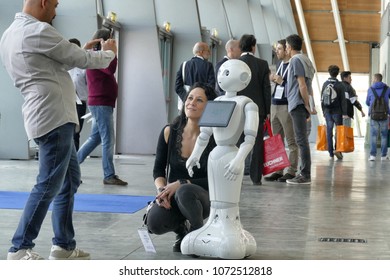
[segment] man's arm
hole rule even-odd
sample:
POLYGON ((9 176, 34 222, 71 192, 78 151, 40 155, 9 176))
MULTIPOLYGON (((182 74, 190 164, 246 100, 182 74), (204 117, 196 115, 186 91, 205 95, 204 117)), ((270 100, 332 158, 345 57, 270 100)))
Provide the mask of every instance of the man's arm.
POLYGON ((299 86, 300 94, 304 102, 304 105, 308 111, 309 112, 311 112, 309 102, 309 95, 307 86, 305 81, 305 77, 303 76, 298 76, 297 79, 299 86))
POLYGON ((184 99, 186 95, 186 91, 184 88, 184 83, 182 74, 182 70, 183 64, 180 65, 178 72, 177 70, 175 85, 175 90, 178 95, 183 102, 184 100, 184 99))

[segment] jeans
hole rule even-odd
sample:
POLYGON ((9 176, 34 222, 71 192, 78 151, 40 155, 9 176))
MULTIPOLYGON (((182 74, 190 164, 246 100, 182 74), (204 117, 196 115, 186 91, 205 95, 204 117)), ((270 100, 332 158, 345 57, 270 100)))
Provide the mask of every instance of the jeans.
POLYGON ((337 143, 335 140, 335 144, 333 147, 333 130, 335 125, 342 125, 343 123, 343 119, 341 114, 330 114, 326 113, 325 115, 327 130, 327 135, 328 151, 330 156, 333 157, 334 155, 334 149, 337 145, 337 143))
POLYGON ((112 178, 115 174, 115 170, 113 160, 115 138, 114 131, 113 111, 113 107, 109 106, 88 106, 93 118, 92 123, 91 134, 87 140, 82 146, 77 153, 78 161, 81 164, 90 153, 98 146, 102 143, 102 162, 104 177, 104 179, 112 178))
POLYGON ((350 118, 346 118, 344 119, 343 117, 343 125, 348 127, 352 127, 352 119, 350 118))
POLYGON ((381 137, 381 157, 383 157, 387 156, 388 147, 387 146, 388 138, 387 140, 388 134, 388 120, 378 121, 372 120, 371 118, 370 123, 370 155, 372 156, 376 156, 377 148, 377 142, 378 132, 380 133, 381 137))
POLYGON ((300 174, 306 178, 311 180, 311 159, 310 148, 308 140, 307 129, 307 120, 310 115, 309 113, 303 105, 299 105, 290 112, 291 117, 293 122, 294 130, 296 141, 300 151, 301 163, 300 174))
POLYGON ((9 252, 15 252, 21 249, 27 249, 35 247, 33 241, 38 235, 42 224, 52 202, 52 215, 51 217, 54 236, 52 243, 68 250, 73 250, 76 246, 72 217, 74 201, 74 196, 80 184, 80 171, 73 139, 75 124, 69 123, 55 129, 41 137, 34 139, 39 148, 39 171, 36 182, 29 196, 25 206, 16 231, 12 240, 13 247, 10 248, 9 252))

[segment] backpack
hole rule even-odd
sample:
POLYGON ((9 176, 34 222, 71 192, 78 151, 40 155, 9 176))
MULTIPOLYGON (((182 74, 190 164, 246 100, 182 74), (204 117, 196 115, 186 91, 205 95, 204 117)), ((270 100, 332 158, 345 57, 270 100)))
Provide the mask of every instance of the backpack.
POLYGON ((372 104, 371 109, 371 113, 370 115, 372 120, 378 121, 387 120, 388 118, 388 109, 384 99, 384 96, 386 92, 388 87, 386 85, 383 89, 381 96, 379 97, 376 91, 372 86, 371 89, 375 97, 374 101, 372 104))
POLYGON ((333 104, 337 98, 337 93, 335 89, 334 88, 334 83, 329 83, 323 90, 321 99, 323 106, 328 107, 332 107, 333 104))

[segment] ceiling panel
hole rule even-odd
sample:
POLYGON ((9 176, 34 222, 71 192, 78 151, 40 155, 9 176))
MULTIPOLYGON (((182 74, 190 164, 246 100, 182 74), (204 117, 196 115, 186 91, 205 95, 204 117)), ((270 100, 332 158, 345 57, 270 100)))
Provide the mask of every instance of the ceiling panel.
MULTIPOLYGON (((380 42, 380 32, 381 16, 379 12, 381 8, 381 1, 377 0, 370 1, 366 0, 337 0, 338 4, 344 39, 346 40, 346 48, 351 71, 357 73, 369 73, 370 67, 371 46, 376 43, 380 42)), ((342 70, 343 66, 340 48, 337 39, 337 33, 330 0, 300 0, 303 10, 317 68, 318 72, 326 72, 329 65, 334 64, 339 65, 342 70)), ((300 35, 302 36, 301 26, 298 18, 294 0, 291 0, 295 21, 300 35)))

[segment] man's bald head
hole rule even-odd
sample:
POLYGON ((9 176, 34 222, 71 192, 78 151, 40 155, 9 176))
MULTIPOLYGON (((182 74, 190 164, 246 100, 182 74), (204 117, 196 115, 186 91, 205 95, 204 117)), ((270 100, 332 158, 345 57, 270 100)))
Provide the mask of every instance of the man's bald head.
POLYGON ((30 15, 34 17, 40 21, 49 23, 50 25, 55 16, 56 16, 56 12, 55 10, 58 5, 58 0, 25 0, 23 10, 23 12, 30 15))
POLYGON ((239 40, 230 39, 227 43, 226 42, 225 48, 227 55, 230 59, 237 59, 239 58, 241 54, 241 50, 239 44, 239 40))
POLYGON ((204 42, 197 42, 194 46, 193 50, 193 54, 199 56, 203 57, 204 59, 208 59, 210 56, 210 49, 208 44, 204 42))

